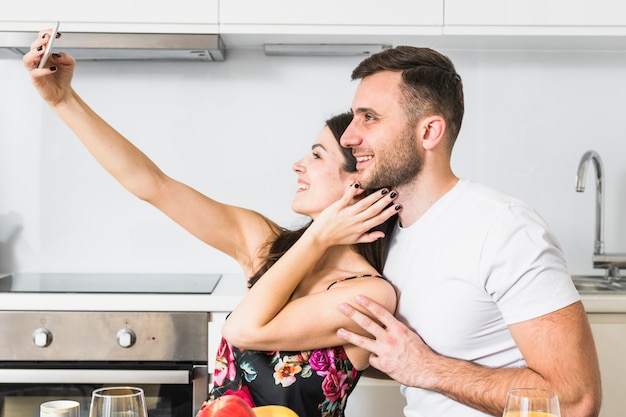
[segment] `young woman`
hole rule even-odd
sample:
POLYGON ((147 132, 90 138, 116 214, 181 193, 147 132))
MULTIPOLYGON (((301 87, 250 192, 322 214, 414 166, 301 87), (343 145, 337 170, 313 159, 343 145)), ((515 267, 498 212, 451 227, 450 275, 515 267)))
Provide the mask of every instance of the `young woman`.
POLYGON ((130 192, 153 205, 199 239, 237 260, 248 278, 249 290, 223 326, 224 339, 219 354, 213 396, 235 393, 244 397, 254 406, 277 404, 292 408, 301 417, 324 416, 343 416, 347 397, 356 383, 361 371, 368 366, 369 352, 344 342, 335 334, 338 328, 346 328, 364 334, 361 329, 337 309, 341 303, 352 303, 356 295, 367 295, 393 312, 396 306, 396 291, 380 274, 385 259, 387 241, 384 236, 400 207, 392 203, 397 194, 387 188, 368 194, 358 187, 355 160, 350 151, 340 148, 339 138, 351 120, 351 114, 344 114, 330 120, 318 136, 309 154, 294 164, 294 170, 298 176, 298 190, 292 204, 294 211, 309 216, 313 221, 300 231, 288 231, 256 212, 218 202, 167 176, 144 154, 96 114, 70 86, 76 60, 65 54, 54 54, 43 69, 37 67, 49 38, 49 31, 42 31, 23 60, 34 85, 52 109, 74 132, 99 163, 130 192), (372 229, 386 221, 382 231, 372 229))

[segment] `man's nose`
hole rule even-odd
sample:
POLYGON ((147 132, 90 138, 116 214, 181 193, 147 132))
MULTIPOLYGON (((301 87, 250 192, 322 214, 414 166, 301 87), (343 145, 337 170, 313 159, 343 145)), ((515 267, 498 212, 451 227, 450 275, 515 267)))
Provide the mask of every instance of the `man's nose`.
POLYGON ((360 142, 359 136, 357 134, 357 129, 355 128, 352 122, 347 128, 342 135, 340 139, 340 145, 346 148, 351 148, 357 146, 360 142))

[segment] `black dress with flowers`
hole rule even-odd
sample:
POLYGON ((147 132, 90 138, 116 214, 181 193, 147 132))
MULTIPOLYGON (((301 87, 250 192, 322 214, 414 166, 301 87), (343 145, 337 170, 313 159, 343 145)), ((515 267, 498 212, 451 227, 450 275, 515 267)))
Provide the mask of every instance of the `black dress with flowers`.
MULTIPOLYGON (((297 413, 299 417, 344 417, 344 412, 349 394, 353 391, 361 374, 352 364, 342 346, 306 351, 260 351, 239 349, 223 338, 217 353, 213 382, 214 386, 201 410, 212 400, 224 395, 237 395, 245 399, 251 407, 267 405, 280 405, 288 407, 297 413)), ((380 275, 362 274, 338 280, 329 285, 327 291, 338 282, 371 276, 386 279, 380 275)))
POLYGON ((273 351, 269 352, 238 349, 223 338, 217 356, 213 382, 215 386, 209 396, 210 400, 225 395, 237 395, 243 397, 252 407, 273 404, 286 406, 296 412, 299 417, 343 417, 348 396, 355 386, 362 372, 356 370, 348 358, 342 346, 321 349, 310 351, 273 351))

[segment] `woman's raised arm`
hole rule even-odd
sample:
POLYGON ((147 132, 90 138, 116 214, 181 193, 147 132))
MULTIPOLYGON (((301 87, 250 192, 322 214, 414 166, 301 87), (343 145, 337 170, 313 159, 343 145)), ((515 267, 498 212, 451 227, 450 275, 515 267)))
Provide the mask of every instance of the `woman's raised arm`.
POLYGON ((131 193, 153 205, 199 239, 236 259, 250 276, 257 266, 254 261, 258 249, 278 227, 256 212, 220 203, 167 176, 140 150, 98 115, 73 89, 71 83, 76 62, 70 55, 58 53, 51 56, 45 68, 36 68, 50 36, 48 31, 42 31, 32 44, 30 50, 23 58, 24 65, 29 71, 33 85, 55 113, 66 123, 102 167, 107 171, 131 193))

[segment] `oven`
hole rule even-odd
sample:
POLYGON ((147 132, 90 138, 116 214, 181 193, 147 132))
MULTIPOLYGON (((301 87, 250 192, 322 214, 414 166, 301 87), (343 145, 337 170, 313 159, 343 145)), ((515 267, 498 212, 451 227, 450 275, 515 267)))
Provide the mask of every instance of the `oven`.
MULTIPOLYGON (((209 312, 125 311, 73 311, 69 307, 67 311, 0 311, 0 417, 39 417, 39 404, 56 399, 71 399, 81 403, 81 415, 88 416, 91 393, 94 389, 105 386, 136 386, 144 389, 150 417, 193 417, 206 397, 208 388, 208 348, 209 312)), ((68 283, 67 276, 44 277, 14 276, 11 288, 16 292, 24 291, 25 281, 33 280, 44 281, 49 287, 54 279, 68 283)), ((218 283, 219 275, 211 279, 210 290, 218 283)), ((90 276, 92 280, 102 282, 103 276, 90 276)), ((95 291, 88 284, 84 291, 95 291)))

